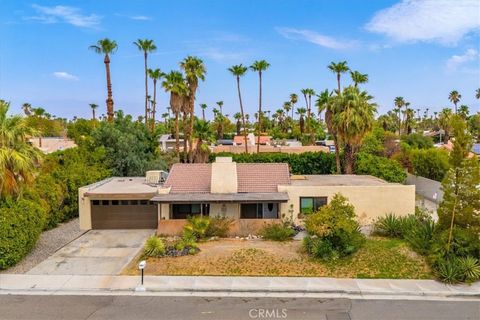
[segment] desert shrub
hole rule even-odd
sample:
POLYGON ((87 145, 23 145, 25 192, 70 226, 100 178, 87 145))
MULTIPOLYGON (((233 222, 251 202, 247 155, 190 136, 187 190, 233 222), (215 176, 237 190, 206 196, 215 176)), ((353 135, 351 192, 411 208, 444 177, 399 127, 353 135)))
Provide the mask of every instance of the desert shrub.
POLYGON ((191 216, 187 218, 187 222, 185 226, 184 227, 184 234, 190 234, 197 239, 203 239, 206 237, 206 233, 210 224, 210 220, 209 217, 203 217, 198 215, 196 216, 191 216))
POLYGON ((305 249, 312 257, 324 260, 333 259, 339 258, 338 252, 334 248, 330 240, 326 239, 319 238, 314 236, 307 235, 303 240, 303 245, 305 249))
POLYGON ((366 153, 361 152, 357 154, 355 164, 355 174, 362 174, 371 175, 382 179, 389 182, 403 183, 406 179, 407 175, 405 171, 402 167, 397 161, 382 157, 366 153))
POLYGON ((410 133, 412 134, 404 135, 401 137, 401 141, 416 149, 427 149, 432 148, 434 147, 433 142, 433 140, 429 137, 424 136, 423 134, 417 133, 410 133))
POLYGON ((287 223, 272 223, 264 226, 260 232, 260 234, 263 238, 267 240, 280 241, 285 241, 289 240, 293 237, 295 233, 291 226, 287 223))
POLYGON ((255 153, 249 154, 243 153, 239 154, 223 153, 214 154, 210 155, 210 162, 213 162, 217 156, 227 156, 232 157, 234 162, 241 163, 288 163, 292 174, 330 174, 336 172, 335 155, 333 154, 322 152, 306 152, 299 154, 273 153, 255 153))
POLYGON ((46 219, 46 211, 39 202, 20 198, 22 199, 3 199, 0 208, 0 269, 5 269, 14 265, 22 259, 34 246, 40 234, 44 227, 46 219))
POLYGON ((143 253, 144 257, 160 257, 165 255, 166 250, 165 245, 161 239, 155 235, 153 235, 148 238, 144 247, 144 251, 143 253))
POLYGON ((442 181, 448 171, 450 167, 448 158, 448 154, 445 150, 437 149, 432 149, 423 150, 419 149, 411 151, 410 156, 412 165, 413 173, 419 176, 438 181, 442 181))
POLYGON ((322 256, 322 258, 333 258, 337 256, 345 256, 354 252, 362 245, 365 239, 361 232, 358 224, 353 206, 347 202, 347 198, 340 194, 336 194, 328 205, 322 207, 316 212, 307 216, 305 220, 305 227, 311 238, 320 239, 304 243, 306 251, 314 256, 322 256), (321 254, 317 254, 316 251, 321 251, 321 254))
POLYGON ((458 262, 460 267, 463 279, 463 281, 468 282, 472 282, 476 281, 480 279, 480 265, 479 260, 473 257, 469 256, 466 257, 458 258, 458 262))
POLYGON ((377 219, 374 224, 374 233, 379 235, 391 237, 396 237, 400 238, 403 237, 403 233, 402 222, 401 218, 398 217, 394 214, 390 213, 386 215, 377 219))
POLYGON ((228 233, 229 230, 234 220, 232 218, 224 217, 216 216, 218 217, 212 217, 210 218, 210 222, 205 232, 205 236, 208 237, 218 237, 223 238, 227 237, 228 233))
POLYGON ((193 233, 188 231, 184 231, 181 238, 175 242, 174 246, 176 250, 181 251, 187 251, 189 255, 190 254, 194 254, 198 252, 198 248, 197 239, 193 233))
POLYGON ((435 271, 439 279, 443 282, 451 284, 461 282, 463 277, 461 267, 458 259, 441 259, 436 265, 435 271))

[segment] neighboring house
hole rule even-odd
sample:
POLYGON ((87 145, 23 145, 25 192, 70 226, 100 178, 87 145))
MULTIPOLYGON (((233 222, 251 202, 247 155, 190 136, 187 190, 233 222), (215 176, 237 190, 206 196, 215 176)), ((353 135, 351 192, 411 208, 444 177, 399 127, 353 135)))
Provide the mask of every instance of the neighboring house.
MULTIPOLYGON (((176 146, 176 140, 173 136, 168 134, 164 134, 159 137, 160 150, 163 152, 174 151, 176 146)), ((179 137, 180 150, 183 150, 183 139, 179 137)))
MULTIPOLYGON (((258 141, 258 137, 253 134, 254 133, 249 133, 247 136, 247 142, 249 146, 254 146, 256 145, 258 141)), ((244 145, 245 143, 245 139, 243 135, 235 135, 233 141, 234 145, 244 145)), ((272 140, 272 136, 260 136, 260 145, 270 145, 272 140)))
POLYGON ((71 148, 75 147, 77 146, 73 140, 68 138, 60 137, 37 137, 33 138, 28 139, 32 145, 38 148, 43 152, 47 154, 50 153, 71 148))
POLYGON ((174 164, 163 184, 147 184, 144 178, 111 178, 90 186, 79 188, 80 225, 82 229, 113 228, 156 228, 159 234, 171 235, 180 233, 188 216, 201 215, 228 217, 234 219, 229 234, 236 235, 244 235, 257 232, 267 223, 280 222, 282 218, 299 222, 305 215, 328 203, 336 193, 340 192, 354 205, 361 224, 370 224, 374 219, 387 213, 392 213, 401 216, 413 213, 415 209, 415 187, 391 183, 369 176, 345 175, 313 175, 291 176, 287 164, 279 163, 234 163, 230 157, 217 157, 216 162, 209 164, 174 164))

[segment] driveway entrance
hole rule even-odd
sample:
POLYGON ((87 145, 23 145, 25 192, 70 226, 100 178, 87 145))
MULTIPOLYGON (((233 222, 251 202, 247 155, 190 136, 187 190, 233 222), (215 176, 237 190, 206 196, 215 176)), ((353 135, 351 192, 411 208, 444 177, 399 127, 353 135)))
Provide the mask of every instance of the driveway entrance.
POLYGON ((155 230, 143 229, 145 230, 91 230, 72 242, 68 244, 56 252, 51 256, 27 272, 27 274, 70 275, 115 275, 120 273, 123 268, 141 249, 145 241, 155 230))

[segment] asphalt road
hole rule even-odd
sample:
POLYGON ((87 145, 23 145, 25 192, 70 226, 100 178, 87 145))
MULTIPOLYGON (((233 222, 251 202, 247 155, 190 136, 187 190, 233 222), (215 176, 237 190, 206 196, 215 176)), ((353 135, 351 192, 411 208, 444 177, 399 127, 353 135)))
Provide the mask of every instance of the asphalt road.
POLYGON ((380 319, 384 320, 411 319, 433 319, 437 320, 450 319, 460 320, 465 319, 480 320, 480 301, 422 301, 400 300, 365 300, 301 298, 245 298, 189 297, 133 296, 80 296, 24 295, 0 295, 0 319, 33 319, 37 320, 98 319, 146 319, 150 320, 163 319, 199 320, 208 319, 228 320, 233 319, 285 319, 300 320, 304 319, 351 320, 361 319, 370 320, 380 319))

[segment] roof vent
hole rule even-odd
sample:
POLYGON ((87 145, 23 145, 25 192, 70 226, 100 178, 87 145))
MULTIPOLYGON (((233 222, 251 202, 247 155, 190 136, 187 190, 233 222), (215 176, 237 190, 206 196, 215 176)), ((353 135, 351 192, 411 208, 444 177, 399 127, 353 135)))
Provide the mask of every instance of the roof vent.
POLYGON ((156 185, 161 184, 165 182, 167 176, 167 172, 160 170, 150 170, 152 171, 147 171, 146 174, 145 182, 148 184, 152 184, 156 185))

